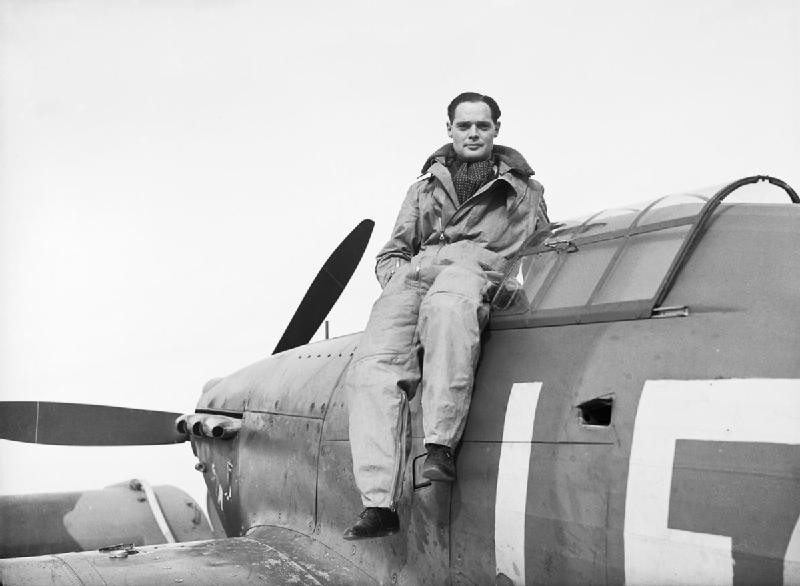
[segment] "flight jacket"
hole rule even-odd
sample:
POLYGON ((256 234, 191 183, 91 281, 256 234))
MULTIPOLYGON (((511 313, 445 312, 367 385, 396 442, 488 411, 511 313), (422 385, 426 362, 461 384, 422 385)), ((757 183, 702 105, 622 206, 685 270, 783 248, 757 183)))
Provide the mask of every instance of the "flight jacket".
POLYGON ((455 154, 452 144, 448 143, 429 156, 422 168, 423 175, 411 185, 402 204, 391 237, 377 256, 376 277, 383 288, 396 270, 404 264, 429 257, 433 255, 447 263, 456 261, 446 259, 470 258, 490 275, 502 273, 525 241, 536 229, 549 223, 542 185, 532 177, 534 172, 520 153, 509 147, 494 145, 492 155, 495 165, 495 177, 484 185, 470 198, 460 205, 447 164, 455 154))

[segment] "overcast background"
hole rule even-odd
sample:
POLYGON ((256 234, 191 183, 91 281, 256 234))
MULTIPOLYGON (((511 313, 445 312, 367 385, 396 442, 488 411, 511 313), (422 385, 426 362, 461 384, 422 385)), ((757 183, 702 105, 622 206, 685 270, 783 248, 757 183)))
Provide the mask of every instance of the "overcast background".
MULTIPOLYGON (((503 111, 499 141, 523 152, 544 184, 552 218, 561 219, 757 173, 769 173, 800 185, 800 3, 790 0, 542 2, 345 2, 0 0, 0 399, 84 402, 191 412, 204 382, 260 359, 271 351, 316 271, 338 241, 364 216, 376 220, 374 236, 361 267, 330 317, 333 336, 360 330, 379 291, 372 273, 372 258, 388 235, 401 199, 426 156, 445 141, 445 106, 459 91, 472 90, 495 96, 503 111)), ((0 493, 90 489, 136 477, 181 486, 204 505, 204 488, 188 445, 138 448, 76 448, 21 445, 0 440, 0 493)))

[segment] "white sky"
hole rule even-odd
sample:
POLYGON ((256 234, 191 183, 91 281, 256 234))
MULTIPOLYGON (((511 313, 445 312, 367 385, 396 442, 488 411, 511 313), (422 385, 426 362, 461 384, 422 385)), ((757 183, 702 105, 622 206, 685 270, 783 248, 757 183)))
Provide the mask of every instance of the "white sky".
MULTIPOLYGON (((500 141, 523 152, 545 185, 552 218, 560 219, 756 173, 771 173, 800 188, 800 2, 789 0, 543 2, 348 2, 166 1, 0 0, 0 399, 88 402, 186 412, 193 410, 202 384, 269 354, 321 263, 349 229, 366 216, 378 222, 365 260, 330 317, 334 336, 362 329, 378 287, 372 275, 372 258, 388 235, 402 197, 426 156, 445 141, 445 104, 460 91, 474 90, 495 96, 503 111, 500 141)), ((204 489, 187 445, 151 448, 64 448, 0 443, 0 494, 97 488, 133 477, 179 485, 202 502, 204 489)))

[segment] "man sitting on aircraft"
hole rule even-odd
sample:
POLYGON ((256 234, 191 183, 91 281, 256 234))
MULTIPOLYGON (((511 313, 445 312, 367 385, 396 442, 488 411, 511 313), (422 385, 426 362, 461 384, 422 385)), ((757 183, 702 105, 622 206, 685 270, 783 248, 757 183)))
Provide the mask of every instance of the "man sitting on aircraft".
POLYGON ((470 403, 474 376, 480 350, 480 334, 488 319, 490 298, 511 258, 535 229, 548 223, 542 185, 530 177, 534 172, 519 152, 493 143, 500 127, 500 109, 493 98, 473 92, 460 94, 448 106, 447 132, 452 141, 433 153, 422 166, 423 175, 411 186, 403 202, 391 237, 377 257, 376 275, 384 291, 374 305, 346 380, 350 418, 349 423, 354 475, 365 509, 359 521, 344 533, 344 539, 363 539, 388 535, 399 531, 399 520, 396 509, 410 447, 409 403, 422 379, 423 430, 428 454, 421 473, 431 481, 452 482, 456 479, 453 452, 461 437, 470 403), (421 378, 420 349, 424 374, 421 378))

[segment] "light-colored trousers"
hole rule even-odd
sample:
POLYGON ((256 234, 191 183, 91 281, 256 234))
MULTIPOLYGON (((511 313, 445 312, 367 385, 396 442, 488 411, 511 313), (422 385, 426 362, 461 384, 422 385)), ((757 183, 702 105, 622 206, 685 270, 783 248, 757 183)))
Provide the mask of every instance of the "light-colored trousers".
POLYGON ((367 325, 353 359, 345 382, 349 411, 349 430, 355 480, 365 507, 395 507, 400 497, 403 475, 410 448, 410 417, 408 403, 414 396, 421 378, 419 350, 423 348, 422 405, 425 442, 455 447, 461 438, 470 403, 475 372, 480 350, 480 334, 488 319, 489 306, 485 299, 492 285, 480 264, 464 259, 440 261, 422 255, 397 270, 374 305, 367 325))

